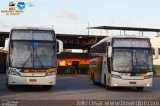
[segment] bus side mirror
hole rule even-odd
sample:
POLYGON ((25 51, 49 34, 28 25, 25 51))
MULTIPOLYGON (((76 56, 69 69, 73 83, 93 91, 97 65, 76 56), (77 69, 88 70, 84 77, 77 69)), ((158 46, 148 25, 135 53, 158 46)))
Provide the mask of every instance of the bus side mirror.
POLYGON ((112 56, 112 47, 110 45, 108 48, 108 57, 111 58, 112 56))
POLYGON ((3 48, 1 50, 6 53, 8 52, 9 48, 9 38, 6 38, 5 40, 5 44, 3 48))
POLYGON ((59 54, 63 52, 63 42, 61 40, 57 40, 57 54, 59 54))

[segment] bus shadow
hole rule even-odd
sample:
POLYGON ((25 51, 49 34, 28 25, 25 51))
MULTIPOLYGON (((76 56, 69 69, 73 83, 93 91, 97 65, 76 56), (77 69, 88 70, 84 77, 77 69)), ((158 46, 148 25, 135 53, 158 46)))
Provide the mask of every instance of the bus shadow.
POLYGON ((143 91, 139 91, 135 88, 137 87, 110 87, 108 88, 104 85, 100 83, 96 83, 93 85, 98 86, 107 90, 108 91, 121 92, 145 92, 145 88, 143 91))
POLYGON ((30 85, 17 85, 12 88, 8 90, 12 91, 23 92, 34 92, 47 91, 43 89, 42 86, 30 85))
POLYGON ((11 91, 22 92, 35 92, 46 91, 51 92, 55 91, 53 92, 59 91, 57 92, 66 91, 81 90, 85 90, 89 89, 87 90, 93 89, 97 89, 97 87, 92 85, 91 85, 90 81, 91 82, 89 78, 87 77, 72 77, 74 76, 68 77, 70 76, 66 77, 65 76, 63 77, 57 77, 56 85, 53 85, 51 90, 47 90, 43 89, 43 87, 42 86, 30 85, 22 85, 14 86, 13 90, 12 88, 11 91))
POLYGON ((56 92, 71 91, 76 90, 74 91, 79 90, 89 90, 106 89, 107 91, 122 92, 145 92, 145 88, 144 91, 137 91, 135 87, 120 87, 112 88, 108 90, 104 85, 98 83, 94 84, 92 84, 91 80, 87 77, 68 77, 64 76, 66 77, 57 77, 56 85, 53 86, 51 90, 45 90, 41 87, 43 86, 28 85, 24 86, 25 85, 14 86, 14 88, 10 90, 4 90, 7 89, 5 84, 3 81, 2 85, 6 87, 3 87, 3 90, 13 92, 13 93, 15 92, 19 93, 17 92, 39 92, 43 91, 54 92, 52 91, 56 92))

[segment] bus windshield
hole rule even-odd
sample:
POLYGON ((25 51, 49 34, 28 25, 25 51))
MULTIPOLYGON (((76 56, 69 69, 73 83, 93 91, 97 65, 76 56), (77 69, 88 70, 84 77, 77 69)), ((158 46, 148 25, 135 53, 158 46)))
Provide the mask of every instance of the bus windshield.
POLYGON ((152 62, 150 50, 146 49, 114 49, 113 52, 113 71, 128 72, 145 72, 152 71, 152 62))
POLYGON ((10 64, 12 67, 25 68, 44 68, 55 67, 56 65, 56 63, 54 61, 56 57, 55 52, 55 44, 53 43, 45 42, 41 42, 35 41, 37 42, 21 41, 13 41, 11 42, 10 51, 10 64))
POLYGON ((131 71, 132 69, 132 54, 130 49, 114 49, 113 54, 113 71, 131 71))
POLYGON ((148 50, 138 50, 134 49, 132 50, 133 54, 133 67, 135 72, 148 71, 152 71, 152 65, 151 56, 151 52, 148 50))

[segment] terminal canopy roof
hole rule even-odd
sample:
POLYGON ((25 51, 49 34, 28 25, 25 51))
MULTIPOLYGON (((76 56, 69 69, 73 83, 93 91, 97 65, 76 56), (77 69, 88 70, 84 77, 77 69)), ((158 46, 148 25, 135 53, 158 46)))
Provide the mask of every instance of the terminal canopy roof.
MULTIPOLYGON (((62 40, 62 41, 64 44, 64 49, 85 49, 83 50, 87 49, 89 50, 91 46, 98 42, 102 39, 106 37, 107 36, 97 35, 85 35, 69 34, 56 34, 57 38, 57 39, 62 40)), ((0 47, 4 47, 5 39, 9 37, 9 32, 0 32, 0 47)))
POLYGON ((99 26, 95 27, 90 27, 87 29, 99 29, 112 30, 121 30, 128 31, 126 30, 131 31, 136 31, 149 32, 160 32, 160 29, 150 28, 146 28, 132 27, 126 27, 112 26, 99 26))

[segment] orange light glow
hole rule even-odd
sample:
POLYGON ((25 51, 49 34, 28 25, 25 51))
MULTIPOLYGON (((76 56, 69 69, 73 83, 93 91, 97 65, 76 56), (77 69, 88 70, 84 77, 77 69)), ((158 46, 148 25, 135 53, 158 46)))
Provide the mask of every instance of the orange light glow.
POLYGON ((85 58, 87 59, 83 59, 73 58, 61 58, 63 59, 58 58, 57 61, 59 63, 63 61, 65 61, 66 65, 71 65, 72 63, 72 61, 79 61, 79 64, 83 64, 88 65, 89 63, 89 59, 85 58))

